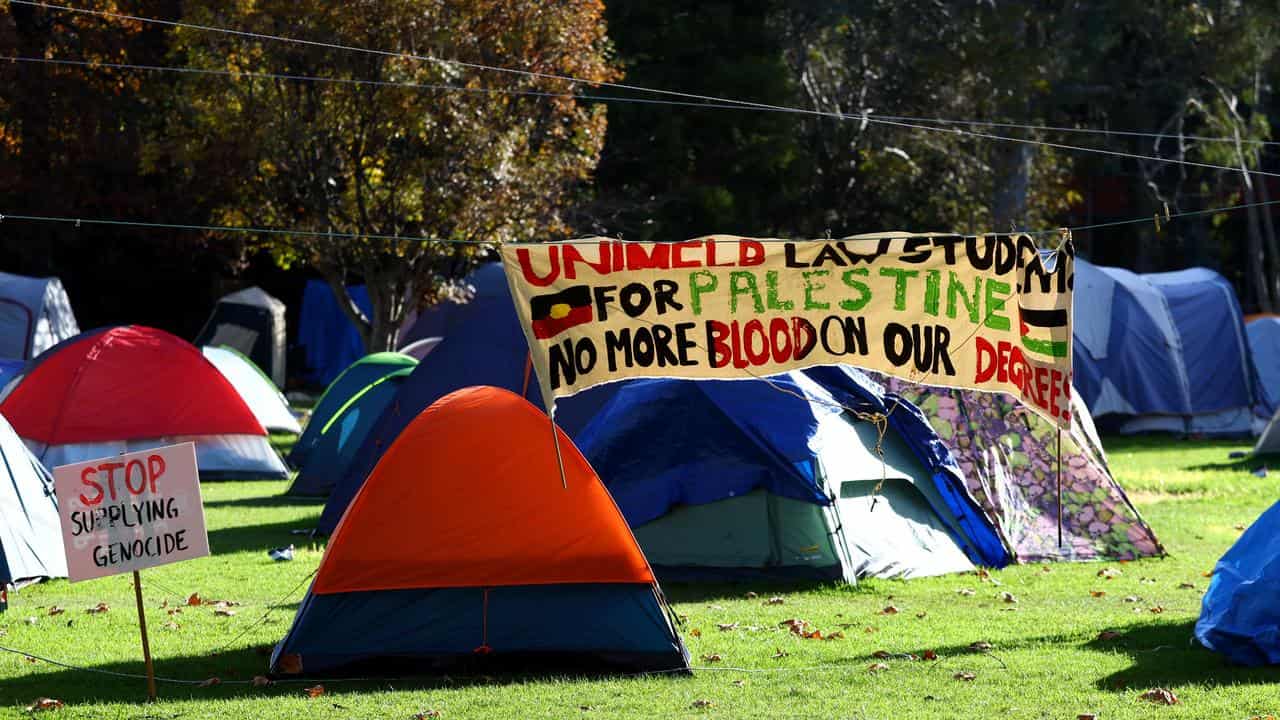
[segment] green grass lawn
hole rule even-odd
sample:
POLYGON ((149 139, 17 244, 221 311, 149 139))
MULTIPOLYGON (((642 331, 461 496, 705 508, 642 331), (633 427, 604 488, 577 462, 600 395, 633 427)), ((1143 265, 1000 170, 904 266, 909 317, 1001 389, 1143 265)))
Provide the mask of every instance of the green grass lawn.
MULTIPOLYGON (((325 694, 311 699, 300 684, 231 684, 266 672, 266 650, 287 631, 307 577, 317 566, 322 551, 289 531, 313 526, 322 505, 280 498, 284 482, 209 483, 203 488, 213 556, 142 573, 158 675, 194 681, 218 676, 224 684, 207 688, 161 683, 159 705, 145 706, 142 681, 102 676, 0 653, 0 716, 19 717, 37 696, 60 698, 67 706, 48 714, 67 718, 403 718, 438 709, 444 718, 613 717, 829 718, 1072 718, 1091 711, 1101 718, 1238 718, 1280 713, 1280 671, 1237 669, 1190 642, 1207 571, 1246 526, 1280 495, 1280 473, 1260 479, 1249 472, 1259 461, 1229 461, 1227 453, 1244 447, 1227 443, 1112 439, 1108 444, 1113 470, 1165 544, 1169 558, 1133 562, 1018 566, 992 573, 907 581, 869 581, 855 587, 815 586, 666 587, 678 613, 688 617, 682 633, 699 669, 690 677, 581 679, 558 677, 460 677, 324 683, 325 694), (799 617, 824 633, 843 632, 843 639, 806 641, 778 625, 799 617), (1159 686, 1171 688, 1182 701, 1175 707, 1154 706, 1138 698, 1142 691, 1159 686), (207 600, 235 600, 235 616, 217 616, 211 606, 181 607, 192 592, 207 600), (294 562, 274 563, 265 550, 293 542, 299 548, 294 562), (989 641, 990 653, 969 652, 969 645, 989 641), (1105 567, 1121 572, 1111 580, 1097 575, 1105 567), (1116 639, 1098 639, 1104 629, 1121 633, 1116 639), (931 649, 938 660, 911 660, 931 649), (783 598, 781 605, 762 604, 771 595, 783 598), (1016 604, 997 597, 1012 592, 1016 604)), ((81 666, 124 673, 142 672, 130 575, 75 584, 59 581, 20 591, 0 621, 0 644, 81 666), (111 607, 104 615, 84 612, 102 601, 111 607)))

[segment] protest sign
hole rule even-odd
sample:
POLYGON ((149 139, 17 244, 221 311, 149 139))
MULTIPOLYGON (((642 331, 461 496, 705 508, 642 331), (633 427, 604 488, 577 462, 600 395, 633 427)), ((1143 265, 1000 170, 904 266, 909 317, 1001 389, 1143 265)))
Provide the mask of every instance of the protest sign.
POLYGON ((516 310, 522 321, 546 404, 594 385, 635 377, 743 379, 817 365, 845 363, 927 384, 1011 393, 1060 427, 1070 427, 1071 337, 1073 250, 1069 241, 1048 261, 1028 235, 965 236, 891 233, 822 241, 785 241, 713 236, 675 243, 634 243, 606 239, 503 246, 501 254, 516 310))
POLYGON ((54 476, 70 580, 76 582, 209 555, 209 550, 199 485, 194 444, 187 443, 57 467, 54 476))

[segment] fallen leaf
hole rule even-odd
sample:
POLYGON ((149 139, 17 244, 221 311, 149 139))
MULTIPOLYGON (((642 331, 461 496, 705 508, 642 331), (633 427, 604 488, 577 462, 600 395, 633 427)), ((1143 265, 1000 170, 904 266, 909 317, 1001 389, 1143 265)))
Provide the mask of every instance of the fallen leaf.
POLYGON ((877 613, 880 615, 894 615, 900 612, 898 608, 892 605, 889 605, 877 613))
POLYGON ((1275 716, 1270 714, 1265 716, 1251 716, 1250 720, 1276 720, 1275 716))
POLYGON ((874 663, 868 667, 869 672, 873 674, 889 670, 890 668, 888 664, 882 663, 874 663))
POLYGON ((828 634, 824 639, 829 641, 833 640, 844 639, 846 635, 841 631, 835 631, 835 632, 828 634))
POLYGON ((1040 570, 1041 572, 1046 574, 1051 572, 1051 570, 1050 566, 1046 565, 1042 565, 1040 570))
POLYGON ((1155 688, 1142 693, 1139 697, 1144 700, 1157 704, 1170 705, 1179 704, 1179 700, 1173 692, 1164 688, 1155 688))
POLYGON ((197 684, 197 687, 205 688, 220 685, 222 681, 217 676, 211 677, 197 684))
POLYGON ((879 659, 887 659, 892 657, 891 653, 885 650, 878 650, 872 654, 872 657, 879 659))
POLYGON ((922 655, 923 659, 932 661, 933 660, 937 660, 938 656, 935 651, 931 650, 926 650, 922 655))
POLYGON ((583 712, 587 712, 595 710, 594 706, 586 705, 580 705, 578 709, 583 712))
POLYGON ((38 618, 34 617, 29 617, 25 619, 26 624, 34 626, 38 623, 38 618))
POLYGON ((763 604, 767 606, 778 605, 784 604, 785 601, 784 598, 778 596, 774 596, 765 601, 763 604))
POLYGON ((108 604, 104 602, 100 602, 94 607, 86 609, 86 613, 91 614, 102 614, 108 612, 109 608, 108 604))
POLYGON ((752 591, 748 591, 744 597, 747 599, 754 599, 758 598, 758 594, 752 591))
POLYGON ((788 656, 790 654, 780 648, 776 648, 774 654, 770 656, 773 659, 780 659, 788 656))
POLYGON ((1105 568, 1098 571, 1097 576, 1105 578, 1109 580, 1119 576, 1123 574, 1121 570, 1114 568, 1105 568))
POLYGON ((65 609, 59 606, 55 605, 49 609, 48 614, 50 616, 56 616, 64 613, 65 609))
POLYGON ((430 709, 416 714, 412 718, 412 720, 427 720, 431 718, 438 718, 443 716, 443 710, 430 709))
POLYGON ((716 662, 721 662, 723 659, 722 655, 713 653, 711 654, 705 654, 701 656, 702 660, 713 663, 716 662))
POLYGON ((24 660, 28 663, 35 664, 39 662, 37 658, 29 656, 24 656, 24 660))
POLYGON ((707 605, 706 608, 711 610, 720 611, 724 611, 724 606, 716 605, 712 605, 707 605))
POLYGON ((305 694, 310 698, 315 698, 323 695, 325 691, 323 684, 319 684, 304 690, 305 694))
POLYGON ((63 701, 56 699, 44 697, 39 697, 31 705, 26 708, 27 712, 45 711, 50 710, 61 709, 65 705, 63 701))
POLYGON ((1018 601, 1016 597, 1011 593, 1006 591, 1002 591, 998 596, 1003 602, 1010 604, 1016 604, 1018 601))
POLYGON ((976 641, 968 646, 968 650, 975 652, 986 652, 992 650, 992 643, 985 641, 976 641))
POLYGON ((693 637, 701 637, 702 633, 699 628, 692 628, 689 633, 693 637))
POLYGON ((214 611, 215 616, 229 617, 237 615, 236 611, 228 608, 219 608, 214 611))
POLYGON ((953 675, 954 679, 962 681, 972 681, 976 679, 976 674, 971 672, 958 672, 953 675))
POLYGON ((191 606, 198 606, 202 604, 202 599, 198 593, 194 593, 189 596, 186 602, 186 605, 191 606))
POLYGON ((1077 715, 1077 720, 1097 720, 1098 716, 1093 713, 1082 713, 1077 715))
POLYGON ((251 684, 254 687, 266 687, 271 685, 273 681, 265 676, 260 675, 252 677, 251 684))
POLYGON ((170 620, 165 623, 162 627, 165 629, 173 631, 180 629, 180 625, 174 621, 170 620))
POLYGON ((1153 614, 1160 614, 1164 613, 1165 609, 1161 606, 1157 605, 1148 609, 1153 614))
POLYGON ((875 633, 879 631, 878 627, 870 626, 866 626, 863 631, 868 634, 875 633))
POLYGON ((1090 595, 1095 598, 1099 598, 1107 596, 1107 591, 1095 590, 1091 590, 1090 595))
POLYGON ((1213 576, 1214 572, 1213 570, 1208 570, 1210 571, 1206 571, 1202 572, 1202 577, 1209 578, 1213 576))
POLYGON ((974 572, 974 574, 983 580, 989 579, 991 575, 989 570, 984 567, 978 567, 974 572))
POLYGON ((1240 531, 1246 530, 1246 526, 1243 524, 1237 524, 1233 526, 1235 530, 1240 531))
POLYGON ((702 709, 714 707, 714 703, 710 700, 702 699, 696 699, 691 704, 691 708, 702 709))
POLYGON ((1116 639, 1121 637, 1121 633, 1111 630, 1103 630, 1097 637, 1098 640, 1106 641, 1116 639))
POLYGON ((168 615, 172 616, 173 615, 182 613, 182 608, 171 608, 166 611, 168 615))
POLYGON ((923 619, 927 616, 927 612, 923 611, 916 614, 916 618, 919 619, 923 619))
POLYGON ((1155 584, 1159 581, 1153 577, 1150 578, 1146 577, 1142 577, 1138 580, 1140 584, 1155 584))
POLYGON ((735 687, 744 687, 748 684, 745 680, 739 679, 731 682, 735 687))
POLYGON ((1196 585, 1193 583, 1187 582, 1183 582, 1178 585, 1178 589, 1192 589, 1192 590, 1196 589, 1196 585))
POLYGON ((730 623, 725 623, 717 624, 718 629, 722 632, 726 632, 731 631, 738 628, 739 624, 738 622, 734 622, 730 623))
POLYGON ((957 594, 963 596, 973 596, 977 593, 973 590, 968 588, 963 588, 956 591, 957 594))
POLYGON ((1132 596, 1127 596, 1122 600, 1127 603, 1136 603, 1141 601, 1140 597, 1130 595, 1132 596))

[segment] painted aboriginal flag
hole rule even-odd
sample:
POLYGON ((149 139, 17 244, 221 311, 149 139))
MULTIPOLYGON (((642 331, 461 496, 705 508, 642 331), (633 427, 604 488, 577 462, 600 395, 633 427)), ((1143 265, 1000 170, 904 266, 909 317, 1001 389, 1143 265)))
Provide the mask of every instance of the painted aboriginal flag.
POLYGON ((539 339, 551 338, 567 329, 594 320, 590 289, 586 284, 567 288, 557 293, 530 297, 531 325, 535 337, 539 339))

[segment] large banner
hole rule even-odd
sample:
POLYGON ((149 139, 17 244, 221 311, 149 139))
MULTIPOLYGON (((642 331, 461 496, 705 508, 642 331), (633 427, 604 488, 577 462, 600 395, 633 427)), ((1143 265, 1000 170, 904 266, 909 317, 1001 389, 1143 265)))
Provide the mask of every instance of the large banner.
POLYGON ((597 384, 637 377, 744 379, 817 365, 845 363, 926 384, 1010 393, 1061 427, 1070 427, 1073 250, 1069 242, 1054 256, 1044 257, 1028 235, 983 236, 879 234, 824 241, 764 240, 714 236, 676 243, 640 243, 601 239, 563 243, 506 245, 502 249, 503 263, 547 404, 597 384))

